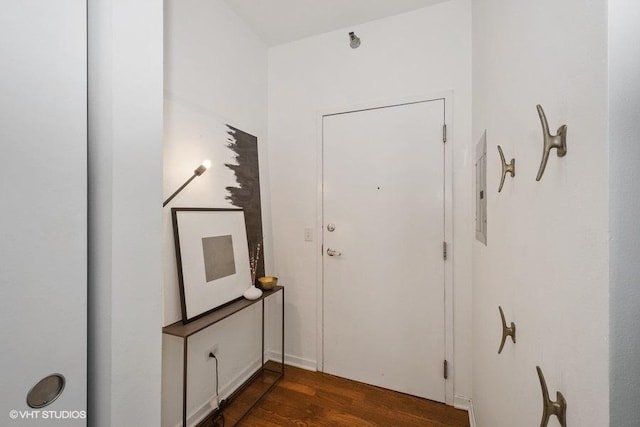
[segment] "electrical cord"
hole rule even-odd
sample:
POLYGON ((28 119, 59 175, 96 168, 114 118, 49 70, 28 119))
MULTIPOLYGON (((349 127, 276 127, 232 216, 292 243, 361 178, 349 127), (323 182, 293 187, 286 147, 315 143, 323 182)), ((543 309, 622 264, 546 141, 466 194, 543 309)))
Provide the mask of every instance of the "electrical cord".
MULTIPOLYGON (((222 401, 218 401, 218 413, 216 417, 213 421, 215 427, 225 427, 225 420, 223 412, 224 408, 226 405, 226 401, 224 398, 222 401), (216 424, 219 420, 222 424, 216 424)), ((210 351, 209 357, 215 359, 215 372, 216 394, 216 399, 220 398, 219 397, 219 381, 218 364, 218 360, 214 353, 210 351)))

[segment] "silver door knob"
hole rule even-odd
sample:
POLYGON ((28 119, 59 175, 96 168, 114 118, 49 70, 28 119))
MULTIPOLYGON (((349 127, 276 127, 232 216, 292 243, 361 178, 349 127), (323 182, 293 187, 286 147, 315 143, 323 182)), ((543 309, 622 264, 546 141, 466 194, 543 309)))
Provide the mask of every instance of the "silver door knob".
POLYGON ((331 248, 327 248, 327 255, 332 256, 340 256, 343 255, 339 252, 338 252, 331 248))

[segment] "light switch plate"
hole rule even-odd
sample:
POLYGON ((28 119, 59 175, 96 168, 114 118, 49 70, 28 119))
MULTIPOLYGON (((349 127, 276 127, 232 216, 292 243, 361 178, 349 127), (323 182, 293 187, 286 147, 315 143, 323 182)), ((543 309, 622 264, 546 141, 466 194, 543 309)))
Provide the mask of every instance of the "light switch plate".
POLYGON ((314 241, 313 240, 313 229, 309 227, 306 227, 304 230, 304 240, 308 242, 314 241))

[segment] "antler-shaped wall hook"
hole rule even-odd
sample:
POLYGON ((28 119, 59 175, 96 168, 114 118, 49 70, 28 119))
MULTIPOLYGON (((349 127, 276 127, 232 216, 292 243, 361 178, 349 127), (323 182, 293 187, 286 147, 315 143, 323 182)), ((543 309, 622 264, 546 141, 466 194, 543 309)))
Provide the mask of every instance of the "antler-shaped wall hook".
POLYGON ((510 327, 507 326, 504 314, 500 305, 499 310, 501 316, 502 324, 502 338, 500 346, 498 353, 499 354, 501 353, 504 347, 507 337, 510 336, 514 344, 516 343, 516 326, 512 321, 510 327))
POLYGON ((510 173, 511 177, 515 177, 515 160, 516 159, 512 158, 509 164, 506 163, 504 155, 500 145, 497 146, 501 158, 502 174, 498 192, 501 192, 505 179, 507 173, 510 173))
POLYGON ((536 367, 542 390, 543 398, 543 414, 540 427, 546 427, 551 416, 553 415, 557 416, 559 422, 562 427, 566 427, 566 414, 567 404, 563 394, 557 391, 557 400, 554 402, 550 401, 547 385, 543 374, 541 368, 538 366, 536 367))
POLYGON ((543 156, 536 179, 536 181, 540 181, 545 170, 551 148, 557 148, 557 157, 564 157, 567 151, 566 140, 567 128, 566 124, 559 127, 556 135, 551 135, 549 129, 546 117, 542 107, 539 103, 536 107, 539 115, 543 130, 543 156))

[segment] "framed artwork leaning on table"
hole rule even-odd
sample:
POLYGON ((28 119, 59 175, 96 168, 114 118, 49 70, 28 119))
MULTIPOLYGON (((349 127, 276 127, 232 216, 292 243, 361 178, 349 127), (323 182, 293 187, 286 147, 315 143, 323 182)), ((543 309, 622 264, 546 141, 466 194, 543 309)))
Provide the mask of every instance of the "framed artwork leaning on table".
POLYGON ((172 217, 183 323, 187 323, 208 313, 220 306, 242 297, 244 291, 252 285, 245 218, 245 212, 241 209, 195 208, 172 208, 172 217))

